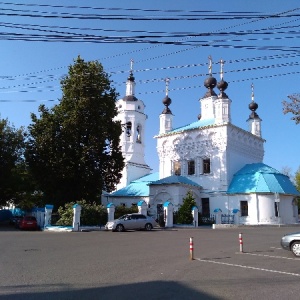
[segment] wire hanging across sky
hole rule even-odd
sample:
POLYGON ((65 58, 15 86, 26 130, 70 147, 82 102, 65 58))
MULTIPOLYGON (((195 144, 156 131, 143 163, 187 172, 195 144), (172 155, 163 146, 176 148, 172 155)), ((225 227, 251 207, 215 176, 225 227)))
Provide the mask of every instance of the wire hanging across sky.
MULTIPOLYGON (((298 67, 299 63, 295 61, 285 61, 299 56, 300 45, 286 42, 290 40, 299 40, 300 34, 300 24, 296 23, 300 20, 299 8, 272 14, 259 12, 251 12, 203 10, 177 10, 104 8, 85 6, 71 6, 44 4, 28 4, 5 2, 0 2, 0 6, 5 5, 0 14, 6 18, 0 25, 3 30, 0 36, 0 40, 36 42, 73 43, 115 44, 119 43, 140 45, 145 44, 150 45, 142 49, 136 49, 105 57, 100 60, 111 60, 115 57, 138 53, 165 45, 180 47, 175 51, 142 57, 136 62, 144 62, 157 60, 169 56, 178 55, 202 47, 210 48, 256 50, 264 51, 268 50, 279 53, 275 55, 261 56, 226 61, 226 64, 235 64, 243 62, 254 62, 255 66, 244 68, 240 66, 227 72, 236 74, 270 69, 298 67), (121 28, 112 29, 74 26, 43 25, 33 23, 40 18, 46 21, 55 18, 67 19, 90 20, 94 19, 116 21, 142 21, 146 22, 161 21, 209 21, 228 21, 227 26, 207 32, 200 32, 184 30, 178 31, 162 31, 121 28), (257 28, 240 30, 233 30, 240 26, 247 26, 268 20, 278 21, 282 23, 257 28), (10 18, 25 18, 31 22, 6 22, 10 18), (279 59, 279 63, 261 65, 262 60, 279 59), (84 10, 101 11, 101 13, 79 13, 73 10, 84 10), (275 45, 269 42, 279 42, 275 45), (243 19, 242 23, 235 22, 243 19), (264 41, 262 45, 256 43, 264 41), (49 7, 52 11, 46 11, 49 7), (97 32, 106 33, 101 35, 97 32)), ((59 90, 59 85, 50 85, 60 80, 65 74, 53 74, 53 72, 67 68, 63 66, 14 76, 8 75, 0 75, 0 94, 15 93, 53 92, 59 90), (15 84, 26 79, 26 83, 15 84)), ((165 78, 158 75, 149 79, 148 72, 153 71, 157 72, 165 70, 188 69, 204 66, 204 62, 182 65, 175 65, 137 69, 136 73, 146 74, 146 78, 136 81, 140 84, 163 82, 165 78)), ((191 74, 169 76, 174 82, 206 75, 205 73, 191 74)), ((261 79, 298 74, 297 71, 288 72, 283 70, 276 75, 270 74, 255 77, 261 79)), ((107 71, 114 76, 128 72, 128 70, 121 70, 126 64, 121 66, 109 67, 107 71)), ((124 78, 113 82, 117 86, 124 85, 124 78)), ((142 94, 161 92, 161 90, 145 90, 142 94)), ((239 79, 240 81, 253 80, 254 76, 239 79)), ((180 86, 173 90, 188 89, 193 87, 180 86)))

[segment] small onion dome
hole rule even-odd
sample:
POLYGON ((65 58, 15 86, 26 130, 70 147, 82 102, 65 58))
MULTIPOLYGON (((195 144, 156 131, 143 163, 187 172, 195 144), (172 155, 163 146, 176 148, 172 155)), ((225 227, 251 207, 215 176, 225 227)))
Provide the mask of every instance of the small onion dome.
POLYGON ((258 107, 258 104, 256 102, 252 101, 249 105, 249 109, 252 111, 256 111, 258 107))
POLYGON ((132 82, 133 82, 135 81, 135 77, 134 77, 132 72, 130 72, 130 74, 128 78, 126 79, 132 82))
POLYGON ((167 96, 163 98, 162 102, 165 106, 169 106, 172 102, 171 98, 170 98, 167 96))
POLYGON ((171 110, 169 109, 169 105, 170 105, 172 101, 171 98, 170 98, 167 96, 165 96, 162 101, 162 102, 165 106, 164 110, 163 110, 162 114, 172 114, 171 110))
POLYGON ((224 92, 227 88, 228 87, 228 83, 227 82, 223 80, 223 77, 219 83, 218 81, 217 87, 220 91, 219 98, 228 98, 227 94, 224 92))
POLYGON ((200 120, 202 116, 201 115, 200 113, 197 118, 199 119, 197 120, 200 120))
POLYGON ((212 76, 208 77, 204 82, 204 85, 208 90, 204 97, 204 98, 212 96, 216 96, 216 94, 213 90, 213 89, 216 85, 217 84, 217 80, 213 77, 212 76))
POLYGON ((122 100, 127 101, 138 101, 138 99, 134 96, 132 95, 128 95, 122 98, 124 99, 122 100))
POLYGON ((252 119, 260 119, 257 113, 256 114, 257 107, 258 109, 258 104, 256 102, 252 101, 249 105, 250 106, 248 106, 251 111, 252 111, 250 115, 249 114, 249 119, 247 120, 252 119))
POLYGON ((204 82, 204 86, 207 88, 211 88, 212 89, 216 86, 217 82, 217 80, 213 77, 212 76, 208 77, 204 82))

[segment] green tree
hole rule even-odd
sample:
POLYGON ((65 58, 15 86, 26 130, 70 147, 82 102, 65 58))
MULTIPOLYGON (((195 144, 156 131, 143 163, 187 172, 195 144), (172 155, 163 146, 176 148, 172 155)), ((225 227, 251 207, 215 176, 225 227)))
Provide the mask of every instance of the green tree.
POLYGON ((5 206, 9 202, 16 202, 17 195, 21 192, 19 184, 21 180, 20 175, 20 170, 24 163, 24 159, 23 155, 24 151, 24 132, 23 128, 17 129, 9 123, 7 119, 0 119, 0 164, 1 168, 0 177, 0 205, 5 206))
POLYGON ((124 162, 119 144, 120 135, 122 130, 120 122, 114 121, 117 111, 115 104, 117 94, 101 64, 96 61, 86 62, 79 57, 69 68, 69 72, 61 81, 62 90, 63 94, 59 104, 50 109, 41 104, 39 108, 40 117, 38 118, 35 114, 31 114, 32 122, 29 127, 29 137, 26 149, 26 156, 30 169, 40 188, 43 192, 46 200, 58 207, 70 202, 74 202, 83 199, 91 203, 98 201, 103 190, 112 191, 120 180, 124 162))
POLYGON ((300 167, 299 167, 295 175, 295 184, 298 191, 300 192, 300 167))
POLYGON ((284 114, 291 113, 294 115, 291 119, 291 120, 295 121, 296 125, 300 123, 300 95, 298 94, 292 94, 294 95, 289 95, 288 97, 290 101, 283 100, 285 101, 282 102, 283 106, 283 112, 284 114))
POLYGON ((185 198, 183 198, 183 202, 182 206, 178 209, 177 218, 177 222, 180 224, 192 224, 193 221, 192 208, 197 205, 196 204, 195 200, 191 191, 188 191, 185 198))

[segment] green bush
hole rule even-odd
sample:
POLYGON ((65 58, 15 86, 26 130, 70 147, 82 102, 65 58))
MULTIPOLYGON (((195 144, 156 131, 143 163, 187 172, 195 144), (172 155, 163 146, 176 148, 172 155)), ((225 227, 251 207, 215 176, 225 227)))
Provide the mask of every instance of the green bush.
POLYGON ((107 210, 104 206, 94 203, 91 204, 86 202, 85 200, 83 200, 76 202, 65 203, 64 207, 59 207, 58 211, 59 219, 56 223, 56 225, 68 226, 72 226, 73 218, 73 206, 78 203, 81 207, 81 211, 80 224, 84 226, 97 226, 106 224, 107 220, 107 210))
POLYGON ((191 191, 188 191, 185 198, 183 198, 183 202, 182 206, 179 209, 177 213, 177 223, 180 224, 192 224, 193 222, 192 208, 197 205, 191 191))

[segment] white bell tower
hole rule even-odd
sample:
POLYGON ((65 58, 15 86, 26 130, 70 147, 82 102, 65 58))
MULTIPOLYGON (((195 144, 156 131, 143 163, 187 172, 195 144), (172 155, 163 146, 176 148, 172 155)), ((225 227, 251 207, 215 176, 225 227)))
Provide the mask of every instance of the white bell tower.
POLYGON ((147 116, 144 112, 145 106, 142 100, 137 99, 135 96, 135 79, 133 75, 133 60, 131 60, 130 74, 126 82, 126 96, 118 100, 116 104, 118 111, 118 116, 115 118, 121 122, 123 129, 120 139, 120 144, 123 156, 125 160, 125 165, 122 174, 121 182, 117 185, 117 189, 127 186, 130 182, 150 173, 151 169, 145 162, 145 128, 147 116))

